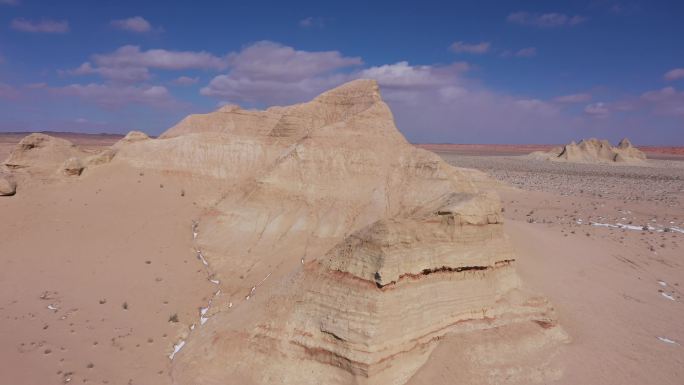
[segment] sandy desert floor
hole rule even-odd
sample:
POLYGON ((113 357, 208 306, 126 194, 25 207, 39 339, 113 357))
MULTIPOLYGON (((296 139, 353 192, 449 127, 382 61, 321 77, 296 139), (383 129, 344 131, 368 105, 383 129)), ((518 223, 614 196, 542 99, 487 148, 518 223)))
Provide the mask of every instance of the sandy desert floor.
MULTIPOLYGON (((123 170, 115 180, 98 173, 77 182, 63 181, 58 185, 36 181, 11 199, 0 199, 0 362, 4 368, 0 382, 13 385, 81 383, 108 384, 169 384, 170 354, 181 337, 198 321, 201 310, 216 291, 193 248, 192 223, 185 219, 201 215, 194 197, 203 184, 175 183, 173 176, 123 170), (118 243, 135 252, 123 255, 115 250, 118 243), (144 204, 149 216, 137 215, 144 204), (30 231, 35 237, 16 236, 30 231)), ((497 188, 505 207, 506 229, 517 251, 519 273, 526 285, 548 297, 557 309, 561 323, 572 339, 557 359, 565 368, 561 384, 681 384, 684 368, 684 161, 652 160, 647 167, 579 165, 534 161, 483 149, 477 155, 455 151, 437 152, 452 165, 481 169, 502 183, 497 188)), ((466 378, 450 362, 452 344, 443 344, 410 383, 431 383, 466 378)), ((115 139, 86 137, 80 144, 96 147, 110 145, 115 139)), ((0 143, 0 158, 16 143, 6 137, 0 143)), ((496 329, 486 336, 495 345, 496 329)))

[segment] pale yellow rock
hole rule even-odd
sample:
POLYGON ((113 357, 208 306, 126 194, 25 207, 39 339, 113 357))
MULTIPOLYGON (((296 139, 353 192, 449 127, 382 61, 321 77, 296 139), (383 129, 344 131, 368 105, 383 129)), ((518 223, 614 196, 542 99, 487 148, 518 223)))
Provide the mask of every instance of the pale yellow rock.
POLYGON ((38 176, 51 176, 57 174, 64 169, 63 167, 67 161, 74 158, 78 159, 89 154, 83 151, 67 140, 39 133, 35 133, 27 136, 20 141, 4 163, 6 167, 17 172, 24 172, 38 176))
POLYGON ((83 172, 84 166, 80 159, 75 157, 67 159, 64 163, 62 167, 62 171, 65 175, 70 176, 79 176, 83 172))
MULTIPOLYGON (((404 384, 417 372, 443 337, 531 323, 530 334, 554 347, 561 341, 546 329, 561 330, 547 301, 524 292, 514 268, 515 259, 504 233, 499 198, 485 189, 493 182, 478 171, 453 168, 434 154, 411 146, 395 127, 390 109, 382 100, 377 84, 370 80, 358 80, 328 91, 307 103, 256 111, 226 105, 214 113, 190 116, 156 139, 136 141, 119 146, 112 162, 186 177, 197 183, 212 183, 223 190, 220 199, 207 203, 206 215, 200 218, 196 243, 222 289, 206 315, 209 321, 188 334, 185 347, 173 359, 172 375, 176 384, 404 384)), ((518 341, 512 332, 504 343, 514 346, 518 341)))
POLYGON ((0 196, 13 196, 16 192, 16 183, 12 177, 8 174, 0 173, 0 196))
POLYGON ((557 147, 547 152, 537 151, 527 155, 531 158, 541 160, 561 161, 583 163, 602 163, 606 164, 625 163, 633 163, 637 164, 642 163, 646 160, 645 154, 637 148, 633 147, 630 141, 626 138, 622 139, 618 146, 614 147, 606 140, 601 140, 594 138, 579 141, 579 145, 573 141, 569 144, 562 147, 557 147))

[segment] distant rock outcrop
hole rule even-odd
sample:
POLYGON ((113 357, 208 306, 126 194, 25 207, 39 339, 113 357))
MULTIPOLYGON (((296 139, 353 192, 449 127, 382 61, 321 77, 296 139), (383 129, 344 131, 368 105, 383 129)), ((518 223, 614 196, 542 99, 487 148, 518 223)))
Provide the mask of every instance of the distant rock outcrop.
POLYGON ((131 131, 126 134, 127 135, 112 146, 112 147, 116 149, 127 144, 142 141, 148 140, 151 138, 143 132, 139 131, 131 131))
POLYGON ((632 146, 631 142, 626 138, 621 140, 617 147, 613 147, 607 140, 600 140, 592 137, 591 139, 583 140, 578 143, 572 142, 562 147, 557 147, 547 152, 540 151, 529 154, 531 158, 543 160, 562 161, 584 163, 641 163, 646 160, 646 155, 638 149, 632 146))
POLYGON ((73 175, 77 160, 87 155, 89 155, 67 140, 39 133, 35 133, 27 136, 20 141, 10 155, 8 159, 4 162, 5 166, 11 170, 26 171, 32 174, 39 174, 50 175, 61 171, 69 175, 73 175))

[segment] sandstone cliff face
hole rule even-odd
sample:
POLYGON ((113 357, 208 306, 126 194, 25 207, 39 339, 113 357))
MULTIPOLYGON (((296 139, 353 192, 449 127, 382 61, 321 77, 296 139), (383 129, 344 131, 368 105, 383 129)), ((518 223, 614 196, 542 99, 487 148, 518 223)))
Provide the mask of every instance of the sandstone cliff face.
POLYGON ((613 147, 607 140, 600 140, 592 137, 591 139, 583 140, 578 143, 573 142, 562 147, 555 148, 548 152, 536 152, 529 155, 534 158, 545 160, 574 162, 587 163, 605 163, 609 164, 618 163, 641 163, 645 161, 646 157, 644 153, 638 149, 632 146, 631 142, 626 138, 622 139, 617 147, 613 147))
MULTIPOLYGON (((374 81, 358 80, 327 92, 307 103, 252 112, 230 105, 210 114, 190 116, 157 139, 129 141, 118 146, 111 162, 186 177, 194 183, 209 183, 221 192, 220 199, 202 202, 206 209, 196 228, 196 254, 208 266, 220 290, 200 315, 206 320, 189 334, 182 350, 173 356, 173 377, 177 384, 280 384, 404 384, 417 372, 444 336, 530 323, 551 346, 564 337, 546 300, 525 293, 513 268, 515 260, 503 231, 498 197, 482 189, 488 179, 479 172, 451 167, 432 153, 412 147, 395 128, 391 113, 374 81)), ((516 344, 514 334, 503 343, 516 344)))

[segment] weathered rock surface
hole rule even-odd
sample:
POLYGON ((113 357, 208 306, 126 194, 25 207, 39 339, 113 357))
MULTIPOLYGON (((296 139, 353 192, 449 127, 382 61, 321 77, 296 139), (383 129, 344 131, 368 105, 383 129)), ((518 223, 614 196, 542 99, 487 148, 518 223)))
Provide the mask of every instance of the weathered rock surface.
POLYGON ((585 163, 640 163, 646 160, 645 154, 637 148, 633 147, 630 141, 626 138, 622 139, 617 147, 613 147, 607 140, 600 140, 592 137, 591 139, 583 140, 578 143, 573 142, 562 147, 555 148, 548 152, 542 152, 540 151, 529 154, 530 157, 543 160, 561 161, 585 163))
POLYGON ((16 194, 16 183, 12 177, 8 174, 2 173, 0 171, 0 196, 10 196, 16 194))
POLYGON ((51 175, 63 171, 68 174, 75 171, 74 167, 78 159, 88 154, 67 140, 39 133, 34 133, 23 138, 5 161, 4 165, 11 170, 24 171, 33 174, 51 175), (71 171, 66 171, 67 165, 71 171))
MULTIPOLYGON (((206 202, 206 215, 200 219, 197 256, 207 262, 221 288, 210 308, 201 314, 209 320, 190 333, 182 351, 174 356, 173 373, 175 383, 232 384, 365 384, 404 384, 417 372, 444 336, 521 324, 533 325, 532 333, 553 346, 564 337, 547 302, 522 290, 513 266, 515 259, 503 231, 498 197, 482 189, 491 181, 480 172, 451 167, 434 154, 411 146, 395 128, 391 113, 374 81, 358 80, 326 92, 306 104, 250 112, 231 105, 209 114, 190 116, 156 139, 137 141, 121 146, 111 162, 186 176, 200 184, 212 179, 224 191, 218 201, 206 202)), ((502 344, 516 344, 516 334, 511 332, 502 344)))
POLYGON ((67 159, 64 163, 62 167, 63 173, 68 176, 79 176, 83 172, 84 166, 80 159, 75 157, 67 159))

